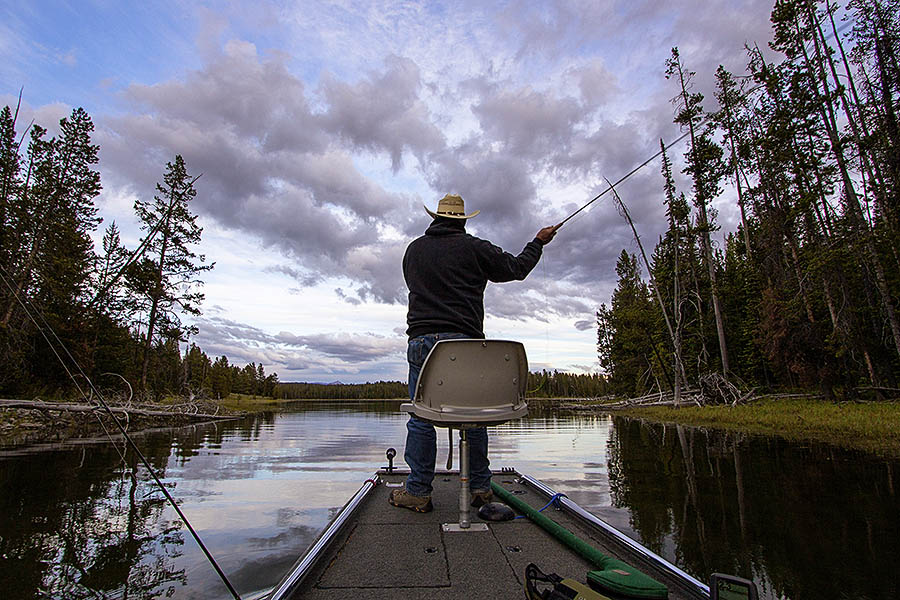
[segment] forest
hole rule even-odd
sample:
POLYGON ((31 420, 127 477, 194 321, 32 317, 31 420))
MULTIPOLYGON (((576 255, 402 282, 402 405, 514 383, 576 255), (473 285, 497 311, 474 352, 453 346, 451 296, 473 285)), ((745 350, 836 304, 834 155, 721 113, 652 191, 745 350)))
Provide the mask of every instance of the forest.
MULTIPOLYGON (((669 225, 648 258, 622 250, 616 266, 618 281, 609 306, 603 304, 597 312, 598 354, 613 394, 634 397, 653 392, 680 393, 715 372, 739 389, 810 389, 829 399, 897 397, 900 372, 900 247, 900 3, 896 0, 852 0, 844 5, 810 0, 777 0, 770 15, 777 61, 767 60, 758 46, 748 44, 746 73, 735 74, 718 67, 714 102, 709 102, 691 85, 694 74, 674 47, 664 67, 673 98, 674 119, 684 135, 683 169, 691 188, 678 190, 672 173, 677 158, 662 140, 661 195, 669 225), (732 198, 740 210, 740 226, 719 244, 716 204, 732 198)), ((616 205, 626 219, 628 210, 620 198, 616 205)))
MULTIPOLYGON (((355 384, 335 384, 288 382, 280 383, 276 385, 274 396, 281 399, 404 399, 409 395, 407 383, 398 381, 380 381, 375 383, 355 384)), ((598 374, 575 374, 564 372, 544 370, 540 372, 529 372, 526 393, 529 398, 596 398, 607 394, 606 378, 598 374)))
POLYGON ((59 122, 60 135, 48 138, 46 128, 32 123, 20 133, 17 129, 19 106, 0 110, 0 396, 83 396, 90 386, 123 393, 128 387, 143 398, 157 399, 166 394, 221 397, 233 392, 272 395, 278 378, 264 373, 262 365, 234 366, 223 356, 213 361, 195 345, 186 343, 197 328, 182 322, 184 315, 200 315, 202 274, 214 267, 193 250, 200 243, 202 231, 188 205, 196 195, 195 182, 181 156, 168 163, 152 200, 136 200, 133 208, 143 234, 137 247, 129 250, 122 243, 115 220, 106 226, 99 250, 90 236, 102 222, 94 202, 102 188, 97 164, 99 147, 92 142, 93 121, 80 107, 59 122), (182 357, 181 345, 188 347, 182 357))

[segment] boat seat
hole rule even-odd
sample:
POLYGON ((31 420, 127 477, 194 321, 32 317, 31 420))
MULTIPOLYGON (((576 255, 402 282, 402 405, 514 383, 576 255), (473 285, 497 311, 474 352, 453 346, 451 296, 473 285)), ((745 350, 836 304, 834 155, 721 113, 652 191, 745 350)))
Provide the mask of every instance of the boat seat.
POLYGON ((420 372, 413 402, 401 404, 401 409, 438 426, 458 428, 494 425, 525 416, 528 412, 525 396, 528 368, 524 346, 520 342, 501 340, 462 339, 439 340, 427 356, 420 372))
POLYGON ((401 409, 437 426, 460 429, 459 457, 460 465, 460 519, 458 524, 444 524, 445 531, 486 530, 486 526, 471 528, 469 513, 470 492, 467 429, 499 424, 527 415, 528 410, 525 398, 528 369, 524 346, 519 342, 502 340, 462 339, 439 340, 428 354, 421 369, 412 401, 401 405, 401 409))

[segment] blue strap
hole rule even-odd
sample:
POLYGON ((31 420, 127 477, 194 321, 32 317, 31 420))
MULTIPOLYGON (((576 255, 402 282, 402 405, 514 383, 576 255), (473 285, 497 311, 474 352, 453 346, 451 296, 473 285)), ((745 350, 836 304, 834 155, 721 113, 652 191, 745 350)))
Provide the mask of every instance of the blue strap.
MULTIPOLYGON (((555 505, 557 508, 561 508, 559 501, 561 497, 568 497, 563 493, 558 493, 553 495, 545 506, 538 510, 538 512, 542 512, 551 505, 555 505)), ((517 519, 526 518, 526 515, 519 515, 514 518, 517 519)))

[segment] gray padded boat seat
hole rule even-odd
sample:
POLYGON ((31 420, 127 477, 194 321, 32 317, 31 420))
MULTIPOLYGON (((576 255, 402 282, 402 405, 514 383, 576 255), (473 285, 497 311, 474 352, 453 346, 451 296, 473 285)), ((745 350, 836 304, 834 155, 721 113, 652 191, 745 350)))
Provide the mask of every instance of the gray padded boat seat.
POLYGON ((427 356, 420 373, 413 402, 401 404, 401 409, 440 426, 458 428, 462 425, 477 426, 494 425, 525 416, 528 412, 525 396, 528 369, 524 346, 520 342, 500 340, 463 339, 439 340, 427 356))

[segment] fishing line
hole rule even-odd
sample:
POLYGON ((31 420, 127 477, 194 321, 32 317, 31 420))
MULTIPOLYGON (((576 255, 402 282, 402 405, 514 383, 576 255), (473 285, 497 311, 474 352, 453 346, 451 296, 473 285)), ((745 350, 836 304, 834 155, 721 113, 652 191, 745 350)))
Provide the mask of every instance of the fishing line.
MULTIPOLYGON (((8 274, 4 268, 0 265, 0 278, 29 318, 39 331, 82 397, 89 403, 92 403, 86 394, 48 336, 46 331, 50 331, 59 346, 75 367, 80 375, 85 378, 90 389, 97 397, 97 401, 113 421, 125 439, 183 522, 235 600, 241 600, 240 596, 212 555, 175 500, 158 476, 146 457, 117 418, 99 391, 74 358, 43 316, 40 310, 34 307, 34 312, 39 315, 47 330, 43 329, 4 274, 8 274)), ((114 442, 113 444, 124 463, 125 458, 114 442)), ((107 432, 112 442, 111 435, 107 432)))
MULTIPOLYGON (((550 359, 549 348, 549 333, 550 325, 549 321, 550 307, 550 300, 548 295, 544 293, 545 303, 545 345, 544 349, 545 353, 544 360, 544 364, 549 364, 550 359)), ((547 261, 543 260, 541 268, 545 281, 547 280, 547 261)))

